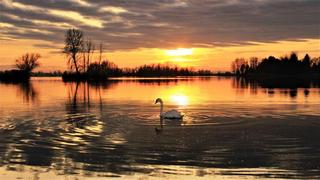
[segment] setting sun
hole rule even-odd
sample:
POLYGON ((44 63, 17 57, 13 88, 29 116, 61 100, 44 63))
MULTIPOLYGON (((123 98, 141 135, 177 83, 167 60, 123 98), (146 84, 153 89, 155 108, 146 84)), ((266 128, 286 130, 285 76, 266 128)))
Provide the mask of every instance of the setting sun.
POLYGON ((166 52, 166 55, 171 56, 184 56, 191 55, 193 53, 193 49, 183 48, 180 48, 172 50, 168 50, 164 51, 166 52))

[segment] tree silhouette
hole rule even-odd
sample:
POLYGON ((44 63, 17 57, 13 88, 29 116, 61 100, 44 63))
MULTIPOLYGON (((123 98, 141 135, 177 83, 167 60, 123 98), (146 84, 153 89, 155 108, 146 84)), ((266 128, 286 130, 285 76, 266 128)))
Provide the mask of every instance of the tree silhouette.
POLYGON ((253 72, 254 71, 257 69, 259 62, 258 58, 256 57, 251 57, 250 60, 250 68, 253 72))
POLYGON ((78 55, 83 49, 83 32, 77 29, 68 29, 65 36, 65 42, 64 53, 65 53, 69 56, 68 63, 69 64, 71 69, 72 69, 74 65, 77 74, 81 73, 79 71, 78 58, 79 60, 78 55))
POLYGON ((15 65, 19 70, 24 71, 28 73, 30 73, 32 70, 40 65, 38 61, 38 60, 41 56, 40 54, 36 53, 27 53, 23 55, 20 58, 16 59, 16 63, 15 65))
MULTIPOLYGON (((94 59, 94 52, 96 47, 91 39, 84 40, 84 35, 82 31, 77 29, 70 29, 66 31, 65 38, 65 46, 63 52, 67 54, 68 58, 68 63, 69 64, 71 71, 74 67, 76 72, 67 72, 67 71, 62 74, 62 79, 65 81, 80 81, 84 80, 93 81, 98 81, 105 80, 109 77, 128 76, 151 76, 155 77, 160 76, 208 76, 213 74, 210 70, 202 69, 196 71, 192 68, 180 68, 176 66, 164 65, 159 64, 157 65, 154 64, 150 65, 144 65, 134 68, 120 68, 115 64, 106 59, 104 61, 102 58, 104 51, 102 42, 98 45, 99 57, 96 59, 94 59)), ((248 63, 246 66, 241 68, 241 73, 243 73, 249 69, 248 63)))
POLYGON ((84 42, 83 49, 83 61, 82 68, 83 72, 87 71, 88 68, 90 64, 90 60, 92 56, 93 55, 95 50, 95 46, 91 40, 89 39, 84 42))
POLYGON ((289 60, 293 62, 297 62, 298 60, 297 54, 294 52, 292 52, 290 56, 289 60))
POLYGON ((307 53, 304 58, 302 60, 302 64, 305 71, 309 69, 310 67, 311 69, 311 59, 309 55, 307 53))
POLYGON ((235 74, 240 75, 244 74, 245 73, 248 66, 248 62, 243 58, 236 58, 234 62, 232 62, 232 70, 235 74))
POLYGON ((311 61, 311 67, 313 71, 319 71, 320 73, 320 57, 316 58, 313 58, 311 61))

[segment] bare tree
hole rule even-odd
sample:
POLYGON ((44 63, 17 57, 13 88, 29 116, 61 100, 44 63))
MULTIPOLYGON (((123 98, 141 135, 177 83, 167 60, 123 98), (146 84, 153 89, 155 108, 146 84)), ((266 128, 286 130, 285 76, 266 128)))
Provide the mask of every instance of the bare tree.
POLYGON ((88 67, 90 63, 91 56, 93 55, 95 48, 95 47, 91 40, 90 39, 88 40, 84 43, 83 56, 84 56, 83 59, 84 60, 83 63, 83 68, 85 72, 88 67))
POLYGON ((15 66, 20 70, 25 71, 29 73, 35 68, 39 66, 40 65, 38 60, 41 56, 40 54, 36 53, 27 53, 23 55, 20 58, 16 59, 16 63, 15 66))
POLYGON ((83 32, 79 30, 75 29, 68 29, 65 36, 65 42, 64 53, 66 53, 69 57, 68 62, 70 65, 71 70, 73 66, 75 67, 77 75, 78 74, 79 74, 78 55, 78 53, 82 52, 83 46, 83 32))
POLYGON ((252 70, 256 70, 258 66, 259 62, 258 58, 256 57, 251 57, 250 60, 250 67, 252 70))
POLYGON ((103 51, 103 45, 101 42, 99 46, 99 51, 100 55, 99 58, 99 64, 101 64, 103 51))
POLYGON ((232 63, 232 71, 236 74, 243 74, 248 63, 247 62, 244 58, 236 58, 232 63))

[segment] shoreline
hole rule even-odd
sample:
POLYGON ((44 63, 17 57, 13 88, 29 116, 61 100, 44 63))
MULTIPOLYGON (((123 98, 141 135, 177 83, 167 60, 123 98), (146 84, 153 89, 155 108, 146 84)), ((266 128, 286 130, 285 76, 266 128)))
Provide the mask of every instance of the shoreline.
POLYGON ((17 77, 11 76, 9 77, 6 75, 7 71, 0 71, 0 82, 27 82, 30 78, 45 77, 62 78, 60 79, 66 82, 75 82, 80 81, 78 82, 88 81, 97 82, 102 81, 100 82, 111 80, 118 80, 116 79, 122 80, 126 79, 128 80, 132 79, 139 80, 146 80, 169 79, 180 79, 199 78, 222 77, 230 77, 239 79, 243 79, 251 81, 280 80, 278 81, 285 80, 304 80, 308 81, 313 80, 320 80, 320 73, 296 74, 283 74, 279 75, 271 74, 257 74, 237 75, 230 72, 218 73, 214 73, 210 75, 176 75, 158 76, 154 75, 146 76, 137 76, 133 75, 115 76, 92 77, 88 77, 84 74, 81 74, 80 77, 74 76, 69 76, 65 77, 62 75, 52 74, 46 73, 42 75, 37 74, 37 75, 32 74, 27 77, 23 77, 19 76, 17 77))

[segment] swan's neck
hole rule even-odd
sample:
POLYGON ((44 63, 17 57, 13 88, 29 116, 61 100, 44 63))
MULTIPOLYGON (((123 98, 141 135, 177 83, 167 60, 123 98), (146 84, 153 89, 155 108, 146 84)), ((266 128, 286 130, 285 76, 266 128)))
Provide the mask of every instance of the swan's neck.
POLYGON ((163 112, 163 102, 160 102, 160 116, 162 116, 163 112))

